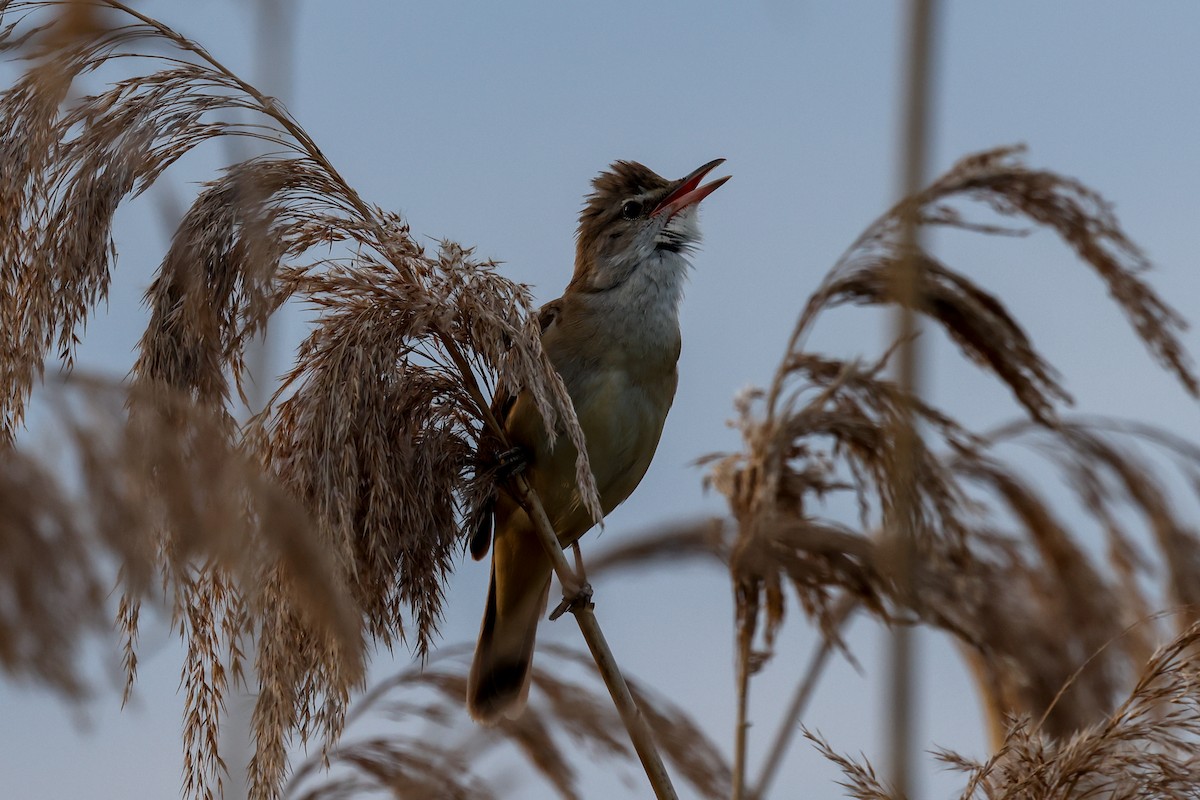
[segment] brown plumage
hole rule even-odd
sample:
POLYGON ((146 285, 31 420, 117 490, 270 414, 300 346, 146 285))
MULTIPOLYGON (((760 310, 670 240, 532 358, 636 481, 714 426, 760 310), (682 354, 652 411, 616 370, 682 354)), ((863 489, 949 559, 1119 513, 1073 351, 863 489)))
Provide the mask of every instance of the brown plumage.
MULTIPOLYGON (((721 162, 717 159, 678 181, 668 181, 638 163, 619 161, 593 181, 594 189, 579 219, 575 273, 563 296, 541 309, 542 346, 565 382, 586 440, 604 515, 624 501, 641 481, 655 452, 676 388, 680 342, 678 307, 688 264, 684 256, 700 238, 695 219, 695 206, 725 180, 698 186, 705 175, 721 162)), ((468 688, 468 710, 477 721, 493 725, 501 716, 518 717, 526 701, 537 623, 545 608, 552 568, 524 510, 503 490, 496 497, 492 515, 475 534, 471 550, 477 559, 485 555, 494 521, 494 547, 489 592, 468 688)), ((582 536, 596 522, 580 498, 575 479, 576 449, 561 436, 552 447, 532 397, 519 391, 496 401, 509 441, 525 454, 527 477, 541 500, 564 548, 582 536)))

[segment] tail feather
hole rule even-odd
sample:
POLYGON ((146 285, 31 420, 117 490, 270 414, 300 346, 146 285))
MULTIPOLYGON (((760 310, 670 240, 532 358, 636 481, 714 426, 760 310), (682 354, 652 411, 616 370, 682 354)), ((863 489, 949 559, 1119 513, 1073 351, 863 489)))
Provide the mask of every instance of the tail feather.
POLYGON ((493 556, 492 573, 486 607, 468 681, 467 705, 470 716, 484 725, 495 725, 503 716, 514 720, 522 713, 528 697, 537 625, 545 609, 550 585, 550 572, 548 562, 542 570, 538 562, 545 560, 544 553, 533 553, 533 562, 513 563, 503 558, 505 551, 498 547, 493 556), (514 568, 519 568, 520 575, 512 574, 514 568), (500 563, 499 584, 497 572, 498 559, 500 563))

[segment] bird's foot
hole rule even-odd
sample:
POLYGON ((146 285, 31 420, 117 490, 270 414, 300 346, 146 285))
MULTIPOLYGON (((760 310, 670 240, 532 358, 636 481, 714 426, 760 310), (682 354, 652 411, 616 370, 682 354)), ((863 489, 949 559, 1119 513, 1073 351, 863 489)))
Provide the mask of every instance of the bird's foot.
POLYGON ((527 451, 520 447, 513 447, 499 455, 497 460, 496 473, 497 479, 502 481, 510 478, 524 471, 529 464, 529 456, 527 451))
POLYGON ((593 593, 592 587, 584 581, 573 593, 564 592, 564 596, 562 600, 549 616, 550 621, 556 620, 568 611, 574 611, 578 609, 591 606, 591 600, 593 593))

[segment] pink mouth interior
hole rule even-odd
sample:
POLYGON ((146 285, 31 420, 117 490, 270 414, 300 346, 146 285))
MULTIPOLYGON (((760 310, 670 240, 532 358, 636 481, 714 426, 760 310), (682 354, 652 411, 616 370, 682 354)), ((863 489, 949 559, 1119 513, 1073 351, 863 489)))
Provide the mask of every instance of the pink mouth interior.
POLYGON ((698 203, 726 182, 732 176, 727 176, 702 186, 699 185, 706 175, 722 163, 725 159, 717 159, 698 170, 690 176, 656 206, 649 216, 654 216, 667 212, 668 219, 689 206, 698 203))

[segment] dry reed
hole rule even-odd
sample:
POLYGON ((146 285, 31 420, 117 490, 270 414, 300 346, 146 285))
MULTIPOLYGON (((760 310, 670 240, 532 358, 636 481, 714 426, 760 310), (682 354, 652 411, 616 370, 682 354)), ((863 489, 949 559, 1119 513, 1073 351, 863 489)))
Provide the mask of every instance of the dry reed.
MULTIPOLYGON (((985 761, 974 761, 947 750, 938 751, 939 759, 967 776, 960 800, 1015 800, 1034 797, 1043 800, 1100 797, 1110 800, 1181 800, 1195 797, 1200 779, 1200 763, 1195 754, 1200 735, 1200 695, 1195 691, 1200 674, 1200 624, 1194 623, 1150 656, 1128 695, 1112 711, 1093 724, 1061 737, 1049 736, 1036 722, 1023 717, 1014 721, 995 753, 985 761)), ((821 751, 842 768, 847 795, 862 800, 899 800, 902 796, 878 777, 868 763, 845 758, 817 735, 808 734, 821 751)))
MULTIPOLYGON (((544 357, 528 292, 452 241, 427 253, 400 218, 364 202, 290 116, 193 42, 114 0, 96 3, 0 2, 0 53, 29 57, 28 70, 0 100, 0 438, 0 585, 15 602, 0 604, 0 668, 74 694, 84 689, 75 664, 82 634, 98 628, 111 564, 122 569, 119 617, 130 685, 136 673, 139 612, 158 578, 185 645, 185 794, 219 796, 223 769, 217 744, 225 696, 253 646, 259 684, 250 788, 254 797, 279 796, 291 737, 324 745, 287 788, 291 797, 401 796, 490 797, 497 793, 470 771, 470 755, 513 742, 561 797, 579 796, 570 749, 629 759, 615 713, 588 688, 539 669, 532 709, 521 721, 456 740, 398 735, 339 742, 369 644, 406 644, 425 657, 436 636, 446 576, 493 489, 480 432, 490 417, 484 395, 499 375, 531 390, 547 422, 586 452, 561 382, 544 357), (234 164, 203 188, 184 217, 147 296, 151 317, 128 385, 73 379, 48 391, 70 455, 68 465, 36 456, 20 435, 30 395, 53 354, 70 363, 78 334, 106 293, 114 263, 113 214, 195 146, 223 135, 265 139, 281 153, 234 164), (242 427, 234 419, 246 347, 276 309, 293 298, 317 315, 281 388, 264 412, 242 427), (151 67, 116 79, 96 96, 74 96, 77 78, 119 65, 151 67), (325 783, 314 778, 327 756, 337 766, 325 783), (253 113, 256 122, 231 122, 233 111, 253 113)), ((891 624, 932 624, 956 637, 988 702, 997 756, 982 765, 946 755, 971 773, 964 797, 1194 796, 1196 608, 1200 542, 1162 485, 1160 460, 1144 459, 1137 446, 1156 448, 1200 491, 1200 446, 1148 426, 1068 417, 1069 392, 1000 299, 925 252, 916 308, 1014 395, 1027 419, 992 433, 971 432, 885 377, 892 356, 847 362, 804 351, 803 341, 823 311, 843 304, 893 305, 903 217, 995 235, 1013 230, 964 218, 966 201, 1052 230, 1099 276, 1149 351, 1194 396, 1199 385, 1179 338, 1184 322, 1141 277, 1148 264, 1099 195, 1073 179, 1024 166, 1010 147, 973 155, 874 222, 837 263, 804 308, 770 388, 738 399, 743 452, 714 457, 710 480, 728 499, 734 523, 684 525, 610 557, 603 566, 628 568, 690 553, 727 562, 733 579, 742 667, 747 675, 767 662, 792 592, 834 644, 849 601, 891 624), (1004 453, 1016 443, 1041 454, 1108 539, 1106 559, 1093 556, 1042 492, 1004 453), (1146 663, 1163 626, 1142 621, 1161 603, 1145 588, 1152 563, 1164 569, 1163 602, 1194 610, 1178 615, 1183 634, 1146 663), (920 434, 909 457, 916 502, 900 503, 892 478, 901 460, 892 431, 911 408, 920 434), (912 574, 900 587, 890 532, 902 524, 914 531, 912 574), (849 491, 860 510, 854 521, 819 517, 821 498, 849 491)), ((635 686, 633 692, 667 757, 702 797, 728 796, 730 768, 685 713, 635 686)), ((448 728, 463 694, 461 667, 449 659, 406 672, 368 697, 426 692, 392 701, 395 712, 448 728)), ((857 797, 891 797, 871 770, 825 748, 857 797)), ((592 669, 586 658, 548 648, 555 661, 592 669)), ((590 490, 590 471, 581 457, 577 477, 590 490)))
POLYGON ((902 219, 914 213, 923 225, 945 225, 991 234, 1014 232, 1011 228, 968 221, 959 207, 972 200, 1004 216, 1021 217, 1055 231, 1102 280, 1150 352, 1195 397, 1197 379, 1179 338, 1184 322, 1143 280, 1148 261, 1120 228, 1106 201, 1075 180, 1022 165, 1014 148, 1002 148, 965 158, 925 190, 899 204, 870 226, 837 263, 807 303, 768 391, 745 393, 736 404, 744 451, 713 458, 711 481, 727 498, 737 526, 729 547, 738 625, 738 652, 747 673, 761 667, 784 618, 788 585, 831 640, 839 642, 833 596, 851 597, 888 624, 930 624, 955 636, 971 664, 991 714, 990 729, 996 744, 1005 739, 1007 720, 1021 715, 1044 716, 1042 733, 1063 738, 1102 720, 1143 664, 1155 638, 1153 630, 1123 631, 1159 605, 1143 588, 1150 562, 1141 541, 1148 538, 1167 572, 1164 602, 1191 607, 1200 577, 1199 539, 1160 487, 1160 463, 1137 456, 1133 442, 1154 445, 1194 481, 1200 453, 1195 445, 1151 427, 1065 417, 1070 394, 999 299, 925 252, 916 309, 945 332, 968 361, 992 373, 1008 387, 1028 418, 991 435, 969 432, 944 412, 909 396, 884 375, 893 351, 869 364, 842 361, 803 351, 803 341, 822 311, 844 304, 895 304, 892 275, 900 262, 902 219), (1098 564, 1042 492, 1002 455, 1013 441, 1028 441, 1062 476, 1062 484, 1095 519, 1110 541, 1108 565, 1098 564), (912 469, 914 498, 902 507, 891 479, 899 464, 897 429, 910 408, 919 433, 907 462, 912 469), (822 497, 846 490, 856 497, 860 515, 855 524, 819 517, 822 497), (901 528, 914 531, 912 571, 901 586, 894 537, 882 534, 901 528), (1136 511, 1149 535, 1139 537, 1124 509, 1136 511))
MULTIPOLYGON (((565 389, 542 352, 528 292, 451 242, 432 255, 415 243, 402 219, 364 202, 282 107, 237 77, 199 45, 117 1, 91 5, 85 26, 77 3, 4 2, 0 52, 29 58, 29 69, 0 99, 2 311, 5 320, 0 425, 7 441, 14 441, 30 393, 52 352, 70 362, 78 333, 106 294, 115 257, 110 231, 117 206, 142 192, 181 156, 214 137, 248 137, 269 142, 278 153, 233 165, 203 189, 183 219, 146 298, 152 312, 133 373, 132 392, 173 399, 168 407, 130 402, 129 425, 204 472, 189 476, 176 461, 154 464, 154 479, 169 482, 152 536, 141 548, 178 591, 173 608, 188 650, 182 681, 186 699, 184 793, 199 798, 219 793, 222 766, 215 744, 228 680, 241 677, 242 642, 253 633, 259 689, 253 723, 252 796, 274 797, 286 768, 286 743, 292 735, 337 740, 349 694, 361 678, 365 643, 409 642, 423 655, 436 631, 444 586, 466 518, 490 490, 472 459, 487 410, 480 383, 502 373, 531 392, 551 430, 561 431, 586 453, 565 389), (195 543, 206 536, 221 553, 229 541, 278 543, 280 507, 247 506, 243 492, 228 490, 215 461, 205 461, 210 442, 217 451, 254 461, 305 510, 297 515, 312 528, 304 558, 232 570, 195 543), (266 410, 241 430, 232 418, 231 399, 240 394, 245 346, 288 297, 308 303, 319 317, 280 393, 266 410), (72 96, 78 77, 136 65, 151 69, 116 78, 99 95, 72 96), (170 503, 184 478, 214 487, 203 509, 170 503), (294 587, 314 583, 314 572, 330 584, 306 597, 294 587), (205 428, 191 428, 192 414, 205 415, 205 428)), ((132 681, 138 615, 136 590, 120 608, 132 681)), ((40 667, 64 644, 46 643, 46 654, 9 659, 18 670, 40 667)), ((577 470, 585 499, 598 506, 583 454, 577 470)), ((102 523, 125 526, 131 507, 114 504, 102 523)), ((55 602, 80 602, 65 594, 37 600, 48 615, 55 602)), ((98 454, 87 475, 112 467, 98 454)), ((26 469, 16 484, 45 478, 26 469)), ((65 673, 51 680, 73 689, 65 673)), ((64 582, 44 583, 47 594, 64 582)))
POLYGON ((299 624, 314 638, 337 646, 346 675, 361 676, 363 651, 353 601, 327 559, 307 513, 245 453, 227 444, 224 419, 172 392, 146 384, 130 387, 75 376, 44 391, 56 431, 6 448, 1 486, 6 577, 18 603, 0 624, 4 668, 15 673, 30 672, 51 685, 74 693, 84 687, 75 670, 84 632, 104 630, 103 610, 118 569, 124 592, 118 623, 125 633, 126 696, 137 674, 136 636, 141 600, 163 598, 188 646, 183 678, 187 715, 184 727, 187 791, 199 794, 220 785, 219 761, 214 747, 226 689, 242 674, 240 642, 250 622, 278 603, 295 609, 299 624), (284 575, 268 592, 263 578, 284 575))
MULTIPOLYGON (((506 794, 480 770, 488 754, 504 746, 518 751, 536 776, 564 800, 582 798, 576 765, 584 759, 611 761, 616 768, 632 763, 634 757, 621 721, 605 694, 597 689, 595 665, 589 655, 553 644, 540 647, 529 708, 518 720, 504 720, 495 727, 464 726, 460 706, 466 683, 467 653, 448 649, 436 655, 425 667, 405 670, 380 682, 354 703, 353 720, 342 743, 329 754, 333 769, 323 776, 321 758, 312 758, 298 768, 284 796, 298 800, 326 800, 367 796, 495 798, 506 794), (396 723, 387 735, 355 737, 354 727, 383 717, 396 723), (574 672, 586 680, 564 678, 574 672), (416 728, 412 721, 421 720, 424 727, 416 728)), ((718 749, 682 710, 634 683, 630 685, 667 759, 700 797, 719 800, 730 795, 730 771, 718 749)))

